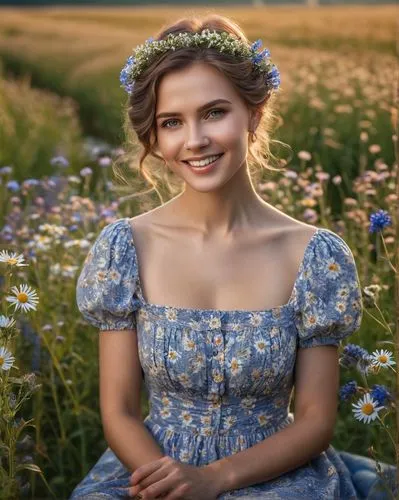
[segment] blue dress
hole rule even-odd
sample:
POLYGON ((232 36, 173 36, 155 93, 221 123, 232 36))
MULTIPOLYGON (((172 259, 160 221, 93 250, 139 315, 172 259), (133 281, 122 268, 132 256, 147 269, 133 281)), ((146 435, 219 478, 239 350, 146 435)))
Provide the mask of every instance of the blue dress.
MULTIPOLYGON (((359 329, 362 317, 361 289, 352 252, 342 238, 328 229, 318 228, 307 245, 289 302, 265 311, 192 309, 171 307, 147 303, 142 293, 132 225, 127 217, 113 222, 104 227, 88 253, 77 283, 77 302, 79 310, 87 321, 101 330, 137 329, 139 357, 144 375, 150 409, 144 423, 164 453, 181 462, 197 466, 204 465, 251 447, 294 421, 294 416, 289 410, 297 348, 308 348, 321 345, 338 345, 340 341, 359 329)), ((275 499, 380 499, 389 498, 379 487, 380 481, 375 471, 375 462, 369 458, 336 450, 331 445, 315 459, 274 479, 221 494, 218 498, 275 499)), ((108 447, 90 471, 73 490, 70 499, 127 498, 129 472, 108 447)), ((393 478, 395 467, 384 463, 383 468, 393 478)))

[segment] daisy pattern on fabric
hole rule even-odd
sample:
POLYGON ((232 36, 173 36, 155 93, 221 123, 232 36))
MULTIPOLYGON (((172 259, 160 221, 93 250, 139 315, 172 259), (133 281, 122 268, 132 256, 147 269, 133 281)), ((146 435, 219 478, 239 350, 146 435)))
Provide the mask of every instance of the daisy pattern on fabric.
POLYGON ((378 412, 385 407, 383 406, 377 406, 377 402, 371 397, 369 393, 366 393, 363 398, 360 398, 357 403, 352 403, 353 408, 353 412, 356 419, 365 423, 370 423, 370 421, 375 420, 378 416, 378 412))
POLYGON ((377 350, 370 355, 370 360, 372 365, 383 368, 390 367, 396 363, 392 358, 392 354, 390 351, 381 349, 380 352, 377 350))
POLYGON ((2 347, 0 347, 0 369, 5 371, 9 370, 12 366, 15 360, 15 359, 12 355, 6 348, 2 347))
POLYGON ((19 288, 16 286, 12 286, 11 290, 16 296, 7 296, 6 300, 15 306, 15 310, 21 309, 24 313, 30 310, 36 310, 36 306, 38 303, 38 299, 36 291, 32 289, 26 284, 22 284, 19 288))
POLYGON ((18 255, 17 253, 13 252, 11 254, 7 251, 1 251, 0 254, 0 261, 9 265, 21 267, 23 266, 27 266, 30 264, 24 263, 24 256, 21 254, 18 255))

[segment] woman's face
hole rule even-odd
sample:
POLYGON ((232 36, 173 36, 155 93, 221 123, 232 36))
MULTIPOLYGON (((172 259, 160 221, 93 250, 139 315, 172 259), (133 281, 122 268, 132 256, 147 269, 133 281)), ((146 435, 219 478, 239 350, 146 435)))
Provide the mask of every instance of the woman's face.
POLYGON ((156 124, 158 151, 164 159, 171 170, 185 181, 186 185, 198 191, 206 192, 219 188, 231 179, 242 167, 246 169, 246 161, 248 145, 248 129, 253 130, 249 121, 250 115, 248 109, 226 77, 215 68, 205 63, 196 63, 187 68, 171 72, 162 78, 158 90, 156 110, 156 124), (201 171, 188 164, 187 159, 204 158, 220 154, 224 154, 214 165, 201 171), (208 104, 217 100, 224 101, 208 104))

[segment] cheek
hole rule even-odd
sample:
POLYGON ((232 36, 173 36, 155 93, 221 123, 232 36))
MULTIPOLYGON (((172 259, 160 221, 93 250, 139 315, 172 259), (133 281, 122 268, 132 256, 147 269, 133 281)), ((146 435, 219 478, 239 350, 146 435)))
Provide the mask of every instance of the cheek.
POLYGON ((243 143, 246 144, 247 136, 247 130, 243 127, 243 123, 241 119, 237 117, 233 118, 221 121, 214 129, 212 136, 214 140, 224 144, 228 149, 240 148, 243 143))
POLYGON ((180 155, 181 148, 184 147, 184 139, 179 134, 175 133, 162 133, 162 132, 158 134, 158 146, 160 151, 165 159, 172 159, 180 155))

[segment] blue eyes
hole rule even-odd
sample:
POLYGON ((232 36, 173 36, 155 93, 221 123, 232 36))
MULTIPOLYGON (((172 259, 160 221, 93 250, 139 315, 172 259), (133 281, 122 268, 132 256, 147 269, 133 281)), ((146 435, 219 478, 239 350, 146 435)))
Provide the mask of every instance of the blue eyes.
MULTIPOLYGON (((169 119, 162 123, 161 126, 163 128, 172 128, 174 127, 170 127, 166 126, 171 122, 175 122, 179 120, 175 119, 169 119)), ((217 108, 210 110, 208 114, 209 115, 214 112, 218 112, 224 114, 225 114, 225 110, 221 109, 215 109, 217 108)))

